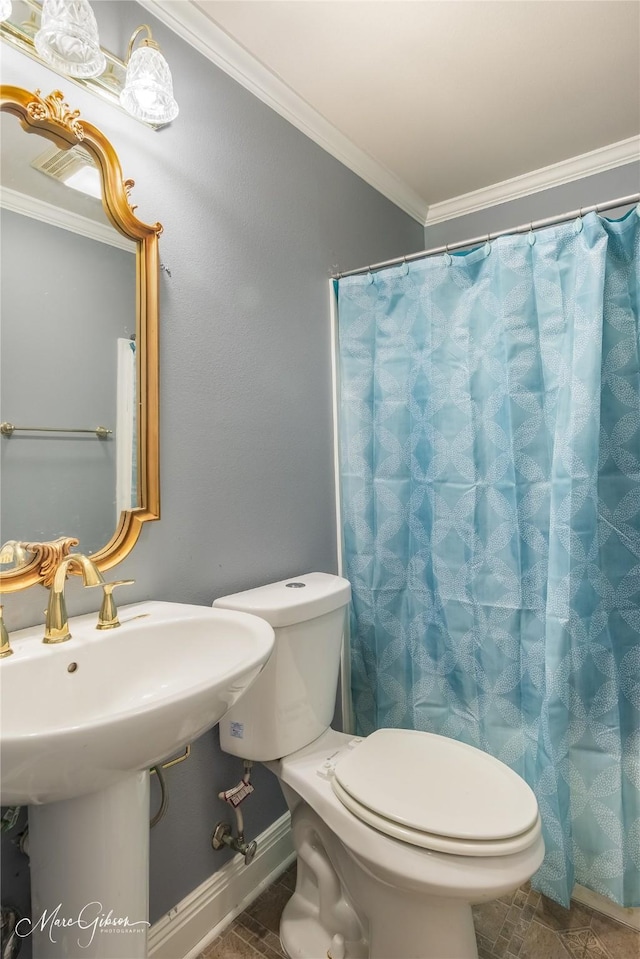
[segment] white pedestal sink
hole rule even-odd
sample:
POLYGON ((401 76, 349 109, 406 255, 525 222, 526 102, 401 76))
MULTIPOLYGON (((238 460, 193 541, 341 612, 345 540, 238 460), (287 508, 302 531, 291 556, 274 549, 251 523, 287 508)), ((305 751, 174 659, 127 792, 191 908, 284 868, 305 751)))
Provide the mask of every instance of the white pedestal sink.
POLYGON ((56 646, 42 645, 42 626, 13 633, 14 654, 1 662, 2 702, 0 708, 0 799, 3 804, 28 804, 33 917, 21 925, 20 932, 33 938, 34 959, 145 959, 148 906, 149 768, 170 756, 218 722, 259 673, 274 646, 273 630, 264 620, 238 612, 175 603, 147 602, 120 608, 121 628, 97 632, 95 613, 70 620, 72 640, 56 646))

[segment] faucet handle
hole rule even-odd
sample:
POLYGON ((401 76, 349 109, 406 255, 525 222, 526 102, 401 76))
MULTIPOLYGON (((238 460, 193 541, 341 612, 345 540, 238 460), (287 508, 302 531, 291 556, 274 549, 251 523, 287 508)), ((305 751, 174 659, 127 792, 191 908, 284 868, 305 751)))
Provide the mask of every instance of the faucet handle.
POLYGON ((97 629, 102 630, 115 628, 120 626, 117 608, 113 596, 113 592, 116 587, 135 584, 135 579, 124 580, 101 584, 104 592, 104 595, 98 617, 97 629))
POLYGON ((10 645, 9 635, 3 620, 3 606, 0 604, 0 658, 6 657, 12 654, 13 651, 10 645))

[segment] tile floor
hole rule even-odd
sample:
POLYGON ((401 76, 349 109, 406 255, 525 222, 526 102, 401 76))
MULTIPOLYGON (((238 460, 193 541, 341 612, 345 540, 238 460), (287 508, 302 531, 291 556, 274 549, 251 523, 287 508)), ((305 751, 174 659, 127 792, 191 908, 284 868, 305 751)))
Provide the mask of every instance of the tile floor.
MULTIPOLYGON (((571 910, 566 910, 527 887, 519 888, 513 895, 473 908, 480 959, 606 959, 640 959, 640 932, 577 903, 572 903, 571 910)), ((201 955, 201 959, 280 959, 284 956, 278 934, 280 915, 295 887, 295 864, 254 901, 201 955)))

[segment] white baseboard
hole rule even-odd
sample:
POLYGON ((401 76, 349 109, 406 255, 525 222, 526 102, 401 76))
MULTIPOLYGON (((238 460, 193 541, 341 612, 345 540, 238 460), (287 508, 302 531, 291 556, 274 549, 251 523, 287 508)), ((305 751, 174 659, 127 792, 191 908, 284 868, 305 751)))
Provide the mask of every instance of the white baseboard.
POLYGON ((192 892, 150 928, 148 941, 148 959, 195 959, 215 937, 288 867, 295 857, 290 828, 290 815, 288 811, 258 837, 258 851, 250 866, 245 866, 243 858, 237 855, 192 892))
POLYGON ((640 931, 640 908, 626 908, 618 905, 607 898, 595 892, 580 885, 575 885, 572 895, 572 900, 580 903, 619 922, 627 925, 640 931))

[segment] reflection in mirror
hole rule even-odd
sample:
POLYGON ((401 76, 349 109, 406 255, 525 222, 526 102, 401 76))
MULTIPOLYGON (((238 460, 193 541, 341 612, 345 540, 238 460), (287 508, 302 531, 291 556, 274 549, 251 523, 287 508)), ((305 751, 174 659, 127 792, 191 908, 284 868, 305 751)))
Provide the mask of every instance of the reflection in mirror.
MULTIPOLYGON (((110 540, 122 510, 138 506, 136 488, 135 386, 136 356, 136 243, 116 230, 102 209, 100 175, 91 155, 78 144, 69 150, 40 137, 25 135, 16 116, 2 112, 0 126, 2 192, 0 213, 1 257, 0 451, 2 478, 0 525, 3 540, 46 541, 74 531, 85 553, 95 553, 110 540)), ((21 565, 15 556, 6 560, 5 570, 21 565)))
POLYGON ((31 561, 14 557, 0 564, 0 591, 11 592, 44 582, 62 547, 78 544, 102 572, 122 561, 135 545, 143 524, 160 517, 158 442, 158 237, 163 227, 138 220, 128 194, 134 181, 124 180, 117 153, 103 134, 68 105, 59 89, 47 95, 4 84, 0 88, 1 194, 2 341, 0 406, 1 538, 19 543, 33 555, 31 561))
POLYGON ((29 564, 33 557, 33 552, 27 549, 26 544, 15 540, 7 540, 0 548, 0 564, 4 571, 19 569, 29 564))

